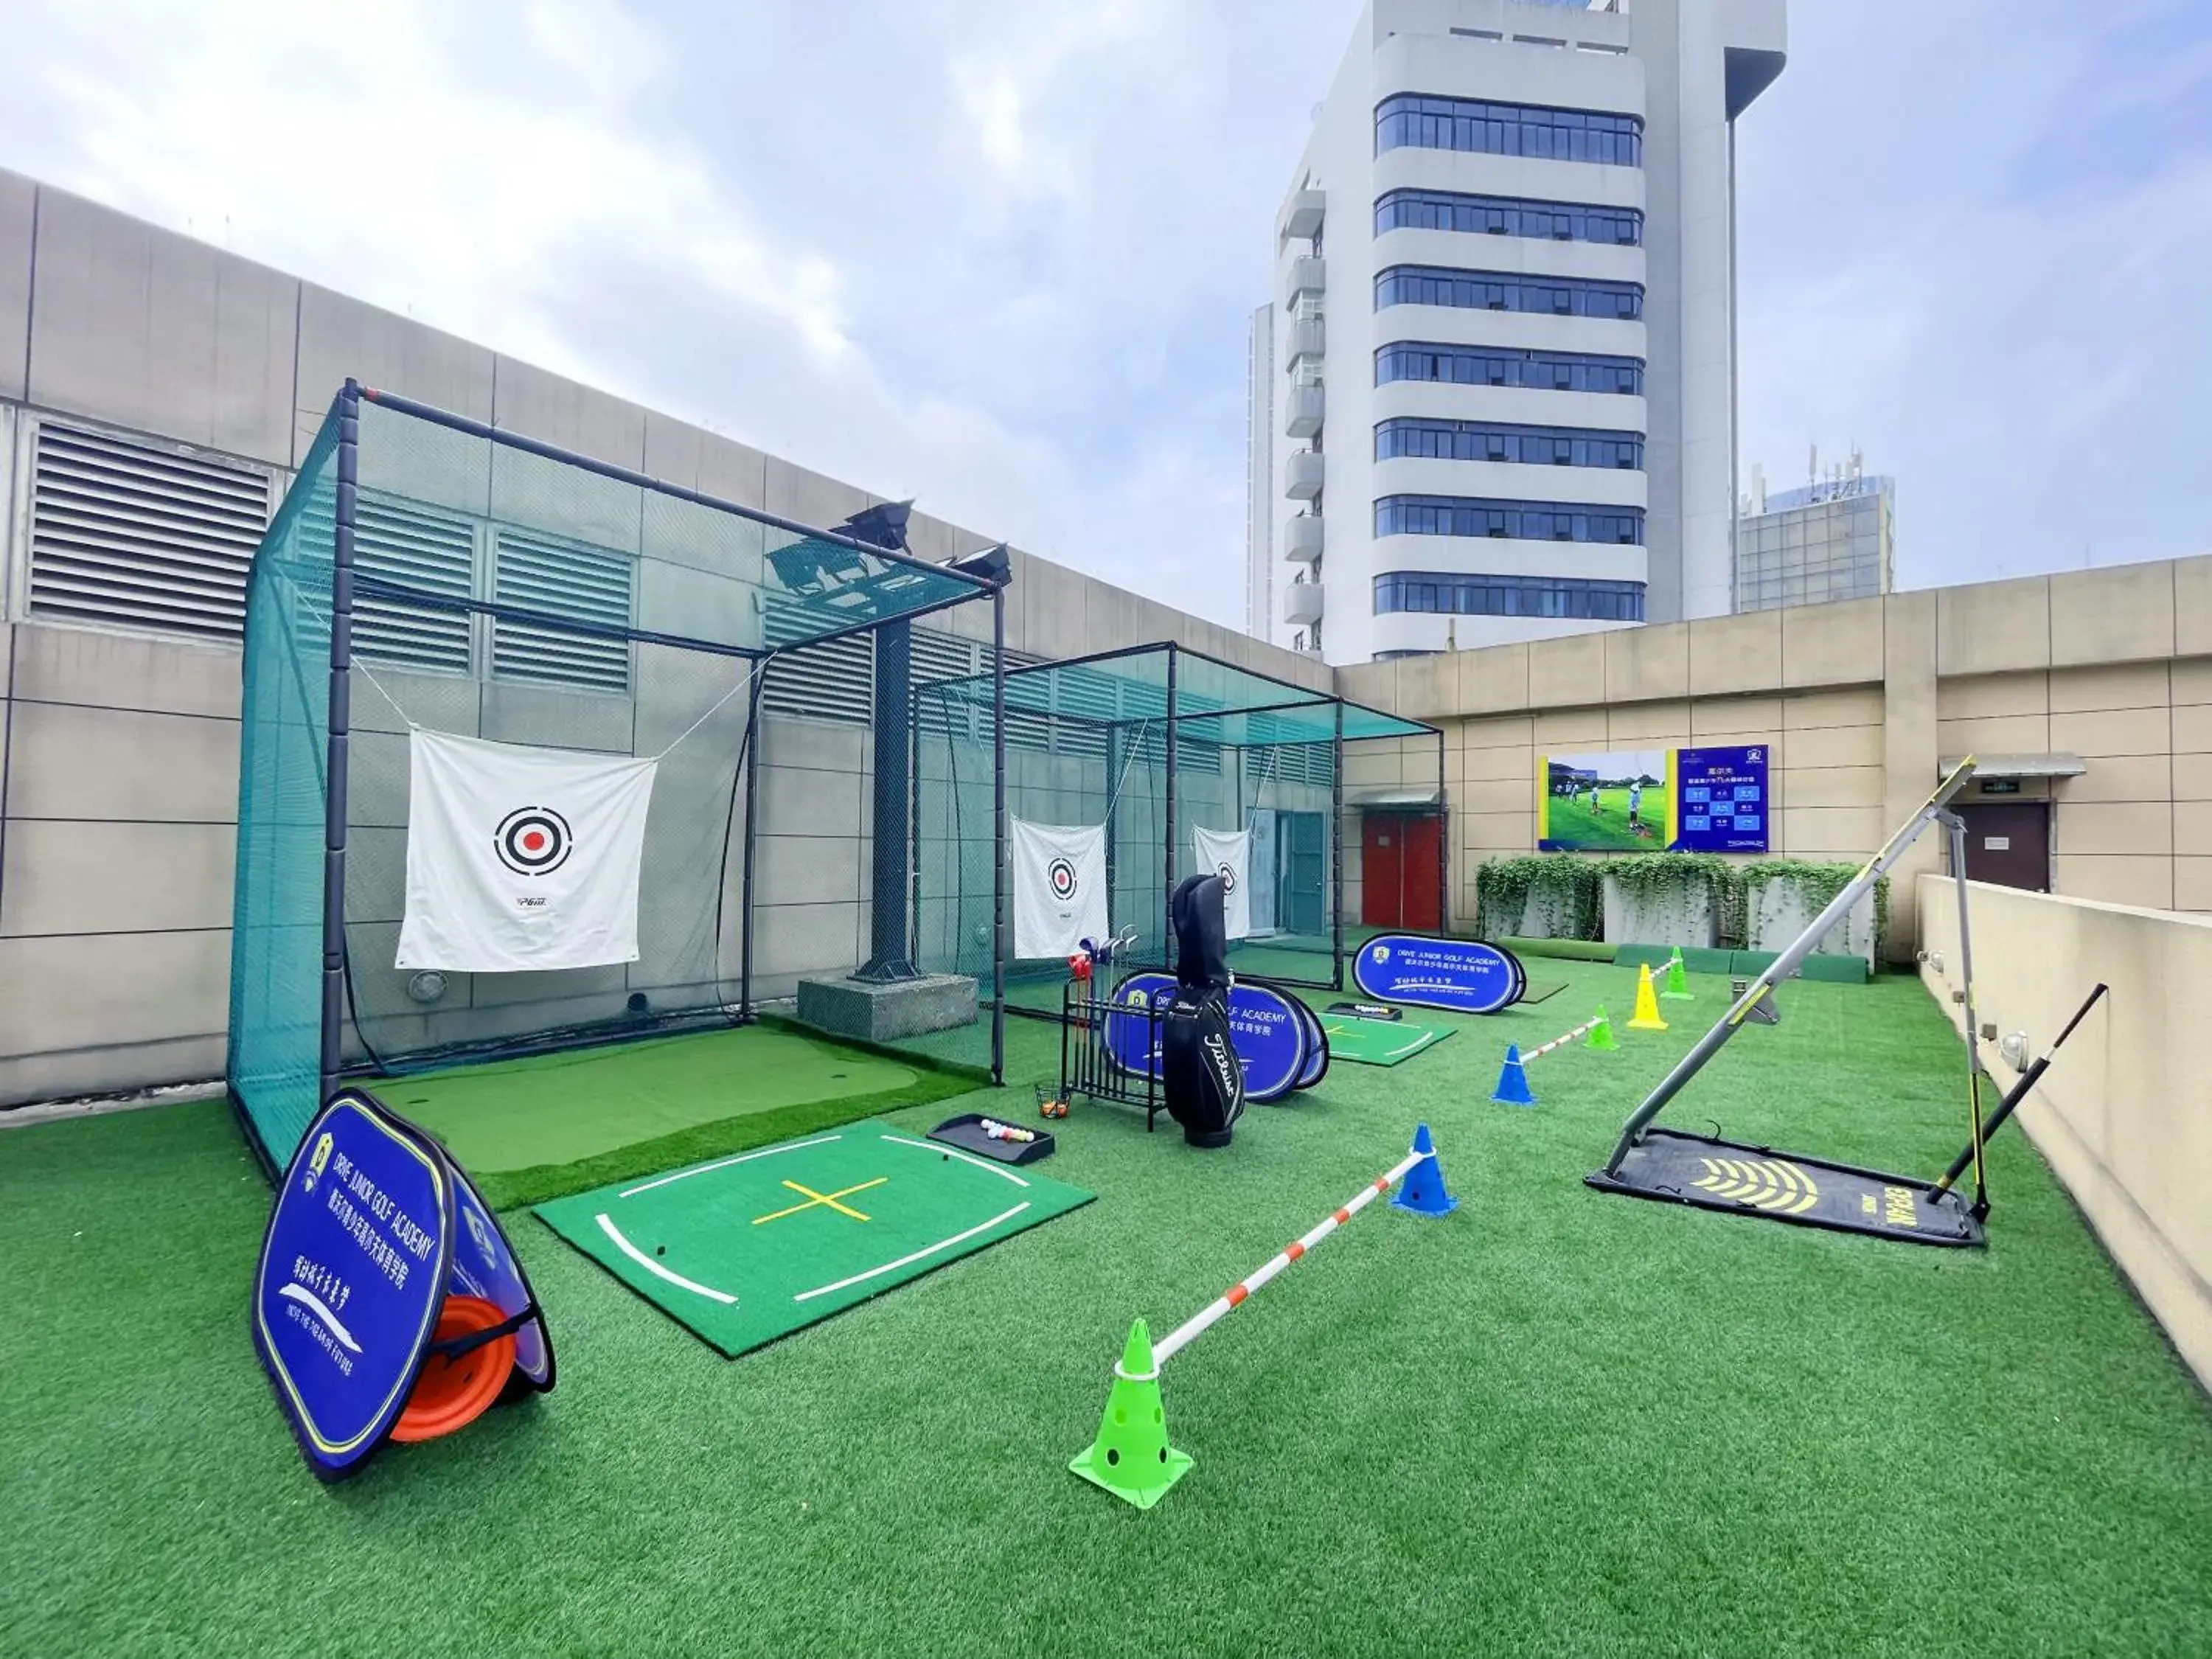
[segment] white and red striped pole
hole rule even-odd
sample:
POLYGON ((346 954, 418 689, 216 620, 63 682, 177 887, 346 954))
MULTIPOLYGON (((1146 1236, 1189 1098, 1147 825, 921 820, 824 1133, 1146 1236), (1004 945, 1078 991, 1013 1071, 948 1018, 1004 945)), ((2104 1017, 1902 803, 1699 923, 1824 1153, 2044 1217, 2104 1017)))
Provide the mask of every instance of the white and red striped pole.
POLYGON ((1604 1016, 1601 1014, 1594 1017, 1571 1030, 1539 1047, 1521 1054, 1520 1058, 1524 1065, 1585 1035, 1601 1022, 1604 1016))
POLYGON ((1366 1185, 1332 1214, 1153 1346, 1155 1364, 1163 1367, 1167 1360, 1243 1303, 1251 1293, 1269 1282, 1427 1158, 1434 1156, 1433 1152, 1412 1151, 1388 1172, 1366 1185))

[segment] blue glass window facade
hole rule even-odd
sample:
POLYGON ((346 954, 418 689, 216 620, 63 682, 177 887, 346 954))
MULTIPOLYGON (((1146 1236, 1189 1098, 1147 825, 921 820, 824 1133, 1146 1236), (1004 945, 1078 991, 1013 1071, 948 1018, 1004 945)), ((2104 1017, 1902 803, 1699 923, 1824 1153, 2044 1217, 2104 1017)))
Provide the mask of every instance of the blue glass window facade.
POLYGON ((1376 202, 1376 234, 1401 228, 1634 246, 1640 246, 1644 216, 1637 210, 1403 188, 1388 192, 1376 202))
POLYGON ((1435 459, 1642 470, 1644 435, 1632 432, 1510 423, 1403 417, 1379 422, 1375 429, 1375 459, 1435 459))
POLYGON ((1411 304, 1634 320, 1643 313, 1644 289, 1639 283, 1552 276, 1534 276, 1413 265, 1396 265, 1383 270, 1375 279, 1375 307, 1378 312, 1393 305, 1411 304))
POLYGON ((1644 510, 1621 507, 1462 497, 1400 495, 1378 498, 1374 506, 1374 534, 1378 537, 1412 534, 1595 543, 1641 544, 1644 538, 1644 510))
POLYGON ((1376 107, 1376 153, 1408 147, 1641 167, 1643 121, 1633 116, 1488 101, 1401 94, 1387 99, 1376 107))
POLYGON ((1376 349, 1376 385, 1405 380, 1642 395, 1645 364, 1638 358, 1586 353, 1551 352, 1396 341, 1376 349))
POLYGON ((1620 580, 1418 572, 1388 572, 1374 578, 1373 611, 1376 615, 1401 612, 1639 622, 1644 620, 1644 584, 1620 580))

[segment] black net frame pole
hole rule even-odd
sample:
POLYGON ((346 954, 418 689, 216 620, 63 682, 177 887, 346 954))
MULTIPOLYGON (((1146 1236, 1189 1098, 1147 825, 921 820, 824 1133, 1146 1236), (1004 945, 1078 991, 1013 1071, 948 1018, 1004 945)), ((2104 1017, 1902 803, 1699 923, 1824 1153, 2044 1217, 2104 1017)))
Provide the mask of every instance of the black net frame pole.
POLYGON ((1006 843, 1008 833, 1006 766, 1006 581, 993 585, 993 665, 994 825, 994 1000, 992 1033, 992 1073, 994 1083, 1003 1087, 1006 996, 1006 968, 1008 944, 1006 843))
POLYGON ((1116 888, 1118 868, 1118 785, 1123 763, 1124 723, 1116 720, 1104 724, 1104 775, 1107 786, 1107 803, 1103 826, 1104 855, 1107 890, 1110 904, 1116 888))
POLYGON ((1930 797, 1788 947, 1756 978, 1721 1018, 1657 1085, 1626 1121, 1603 1172, 1613 1176, 1652 1121, 1744 1023, 1754 1006, 1796 970, 1828 933, 1904 854, 1929 825, 1944 814, 1951 799, 1973 775, 1976 762, 1969 756, 1940 784, 1930 797))
POLYGON ((335 458, 336 481, 326 738, 325 853, 323 877, 322 960, 319 1109, 335 1097, 343 1068, 343 1033, 346 1001, 345 883, 349 759, 350 656, 358 492, 360 382, 349 378, 337 397, 338 432, 335 458))
POLYGON ((1176 786, 1178 735, 1178 647, 1170 641, 1166 653, 1164 823, 1163 960, 1171 972, 1175 963, 1172 898, 1176 884, 1176 786))
POLYGON ((1450 855, 1449 839, 1450 817, 1446 775, 1447 768, 1446 737, 1441 726, 1437 731, 1438 760, 1437 805, 1439 834, 1438 874, 1438 934, 1443 937, 1450 933, 1450 855))
POLYGON ((912 640, 910 623, 902 617, 878 623, 873 635, 874 682, 872 838, 873 846, 870 957, 851 977, 865 983, 895 983, 921 977, 908 954, 908 873, 905 865, 912 778, 909 749, 911 741, 912 640))
POLYGON ((741 866, 741 924, 739 1024, 750 1024, 754 1018, 751 993, 753 973, 755 918, 755 862, 757 842, 759 758, 763 698, 766 677, 764 669, 754 675, 750 690, 747 726, 744 740, 745 821, 741 866))
POLYGON ((1332 970, 1333 988, 1340 992, 1345 988, 1344 958, 1343 844, 1344 789, 1344 705, 1340 698, 1334 702, 1332 801, 1329 830, 1331 847, 1332 970))

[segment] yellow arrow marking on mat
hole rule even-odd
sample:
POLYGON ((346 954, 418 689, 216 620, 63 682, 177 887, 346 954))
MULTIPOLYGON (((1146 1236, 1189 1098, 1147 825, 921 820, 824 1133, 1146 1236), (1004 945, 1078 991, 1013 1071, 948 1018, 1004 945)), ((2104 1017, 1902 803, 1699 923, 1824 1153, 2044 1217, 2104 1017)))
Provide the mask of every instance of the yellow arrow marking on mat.
POLYGON ((1760 1160, 1709 1158, 1701 1159, 1707 1172, 1692 1184, 1720 1197, 1771 1212, 1801 1213, 1813 1206, 1819 1198, 1818 1188, 1806 1170, 1781 1158, 1760 1160))
POLYGON ((761 1224, 820 1205, 824 1205, 857 1220, 865 1222, 872 1219, 868 1215, 836 1201, 841 1199, 886 1182, 889 1177, 878 1177, 828 1194, 818 1194, 803 1184, 787 1179, 781 1183, 786 1188, 805 1195, 805 1202, 754 1218, 753 1224, 761 1224))

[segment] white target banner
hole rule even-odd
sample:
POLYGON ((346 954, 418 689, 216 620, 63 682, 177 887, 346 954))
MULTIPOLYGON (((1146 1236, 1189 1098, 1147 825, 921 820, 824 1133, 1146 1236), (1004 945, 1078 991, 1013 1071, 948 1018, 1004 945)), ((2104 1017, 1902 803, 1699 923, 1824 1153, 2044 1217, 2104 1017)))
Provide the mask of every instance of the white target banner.
POLYGON ((1230 940, 1248 938, 1252 931, 1248 876, 1250 867, 1250 831, 1217 832, 1194 826, 1193 843, 1200 872, 1218 875, 1224 883, 1225 935, 1230 940))
POLYGON ((1022 959, 1063 957, 1077 953, 1085 938, 1102 942, 1110 936, 1104 826, 1058 826, 1034 823, 1015 817, 1010 819, 1014 917, 1014 956, 1022 959))
POLYGON ((410 799, 405 861, 405 905, 396 966, 468 972, 535 971, 623 963, 638 959, 637 910, 644 835, 658 761, 521 746, 416 730, 410 738, 410 799))

